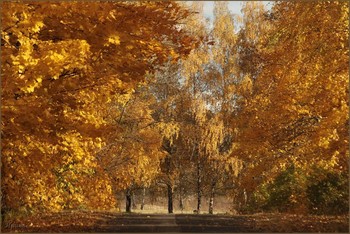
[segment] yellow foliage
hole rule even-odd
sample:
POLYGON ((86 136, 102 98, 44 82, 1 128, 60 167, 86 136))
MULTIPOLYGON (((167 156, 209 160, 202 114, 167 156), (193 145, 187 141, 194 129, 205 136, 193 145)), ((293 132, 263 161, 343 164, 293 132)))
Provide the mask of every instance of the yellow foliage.
MULTIPOLYGON (((15 2, 2 3, 1 23, 3 43, 1 48, 3 64, 1 72, 4 76, 2 80, 2 130, 5 136, 2 140, 2 186, 5 195, 4 202, 8 209, 17 210, 24 207, 32 209, 43 209, 48 211, 82 207, 100 209, 109 209, 115 206, 115 199, 113 193, 116 189, 111 177, 97 161, 99 151, 105 148, 111 141, 111 133, 115 132, 120 138, 123 127, 110 120, 114 118, 110 103, 125 106, 131 98, 135 86, 145 78, 146 72, 152 73, 157 65, 161 64, 171 51, 181 54, 187 53, 188 44, 182 43, 184 38, 191 40, 186 33, 177 31, 175 26, 187 13, 174 2, 170 8, 166 2, 147 2, 138 3, 110 2, 106 3, 64 2, 49 3, 37 2, 30 4, 15 2), (146 16, 151 23, 144 24, 142 20, 146 16), (119 46, 105 46, 105 42, 119 46), (128 48, 121 40, 128 42, 128 48), (135 14, 131 17, 130 8, 135 14)), ((144 153, 134 156, 143 160, 149 154, 156 160, 145 163, 145 167, 157 167, 158 157, 163 156, 159 151, 159 135, 153 134, 151 140, 155 141, 144 147, 144 153)), ((143 125, 149 125, 152 119, 150 111, 142 108, 134 111, 146 117, 143 125)), ((130 153, 136 153, 142 143, 130 144, 130 153)), ((147 141, 146 132, 140 132, 134 136, 147 141)), ((129 175, 121 186, 127 186, 131 180, 129 175)), ((153 177, 153 169, 148 178, 153 177)), ((119 170, 126 169, 121 166, 119 170)))
MULTIPOLYGON (((108 43, 116 45, 119 45, 120 43, 120 37, 117 35, 113 35, 109 37, 108 38, 108 43)), ((107 45, 109 44, 104 44, 107 45)))
MULTIPOLYGON (((348 136, 348 106, 342 105, 348 98, 348 79, 343 76, 348 73, 348 57, 343 55, 349 51, 348 45, 343 44, 344 39, 349 37, 348 26, 348 21, 344 22, 344 15, 349 15, 347 4, 338 2, 278 2, 273 9, 273 14, 279 15, 266 30, 257 30, 256 36, 261 36, 263 44, 259 45, 255 40, 253 34, 248 34, 247 44, 257 51, 257 57, 263 58, 260 63, 263 67, 253 83, 254 94, 246 96, 242 106, 243 110, 239 113, 235 127, 240 126, 238 141, 239 147, 235 148, 234 153, 244 160, 253 165, 251 170, 245 176, 245 186, 252 185, 251 189, 258 184, 250 178, 250 173, 260 174, 266 172, 272 176, 276 175, 275 171, 290 163, 297 165, 308 167, 313 164, 319 164, 327 168, 338 168, 347 169, 348 149, 346 143, 348 136), (249 44, 249 40, 255 43, 249 44)), ((251 74, 256 69, 247 63, 246 73, 251 74)), ((250 26, 255 27, 253 21, 250 26)), ((247 10, 252 11, 252 7, 247 10)))

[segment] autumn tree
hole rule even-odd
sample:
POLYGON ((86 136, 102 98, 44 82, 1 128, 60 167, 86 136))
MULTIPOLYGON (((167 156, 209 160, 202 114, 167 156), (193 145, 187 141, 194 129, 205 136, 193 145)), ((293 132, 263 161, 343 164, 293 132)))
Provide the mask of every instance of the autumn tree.
MULTIPOLYGON (((183 140, 185 135, 179 135, 183 129, 184 117, 188 111, 189 106, 192 101, 185 84, 187 79, 182 76, 182 71, 186 63, 183 57, 177 64, 170 61, 161 68, 155 76, 151 84, 151 90, 157 101, 155 108, 154 116, 159 125, 163 139, 162 149, 167 153, 161 166, 162 173, 159 177, 159 182, 166 185, 168 197, 168 212, 173 214, 173 202, 175 189, 178 188, 181 198, 184 193, 184 181, 181 179, 185 178, 187 173, 185 168, 182 168, 184 162, 188 161, 186 147, 183 140)), ((182 23, 182 27, 190 32, 192 37, 196 38, 197 43, 193 43, 193 48, 200 46, 201 40, 205 37, 204 26, 199 17, 203 4, 194 2, 195 7, 191 7, 191 14, 182 23), (197 26, 201 27, 198 30, 197 26)))
MULTIPOLYGON (((240 172, 236 181, 236 188, 233 195, 235 209, 240 209, 245 206, 248 198, 247 189, 245 186, 240 186, 242 177, 250 174, 245 172, 249 169, 250 160, 244 157, 243 153, 236 151, 239 149, 244 149, 244 147, 238 147, 241 141, 239 132, 243 131, 247 126, 245 121, 250 118, 245 116, 244 112, 246 104, 251 100, 256 92, 258 92, 255 83, 261 72, 265 61, 262 55, 263 51, 266 49, 264 43, 269 35, 268 32, 271 27, 270 17, 272 14, 266 10, 264 5, 262 2, 252 1, 250 2, 244 2, 241 9, 242 15, 240 21, 242 25, 236 35, 235 56, 235 74, 236 78, 234 95, 235 99, 235 113, 233 118, 231 118, 231 124, 234 130, 234 135, 236 139, 235 146, 235 156, 242 160, 243 164, 240 172)), ((261 89, 265 89, 267 87, 260 87, 261 89)))
MULTIPOLYGON (((292 165, 303 168, 306 173, 310 172, 313 165, 344 172, 348 170, 347 162, 349 157, 347 133, 348 129, 348 106, 347 102, 348 96, 348 42, 348 3, 342 2, 277 2, 268 18, 272 25, 263 39, 263 50, 260 54, 263 61, 263 66, 257 77, 252 90, 252 95, 242 107, 239 137, 239 147, 235 155, 239 155, 249 163, 243 176, 244 186, 251 192, 262 182, 271 180, 282 170, 292 165)), ((300 206, 306 200, 301 196, 295 198, 300 206)))
POLYGON ((205 191, 209 191, 210 203, 210 213, 213 213, 213 201, 216 188, 223 183, 223 176, 220 172, 230 169, 233 175, 239 170, 238 161, 227 157, 231 151, 233 137, 230 122, 230 117, 233 113, 235 108, 234 99, 234 87, 236 80, 235 72, 237 71, 236 67, 235 48, 236 37, 234 29, 234 20, 229 12, 227 3, 215 3, 215 16, 214 27, 211 33, 209 28, 205 26, 205 21, 203 15, 203 3, 196 2, 191 5, 191 8, 196 14, 186 22, 186 26, 191 28, 193 34, 203 39, 196 49, 193 50, 186 59, 181 60, 181 73, 183 90, 180 117, 179 147, 187 156, 193 164, 197 202, 197 212, 201 212, 202 197, 205 191))
POLYGON ((119 102, 112 102, 109 104, 108 113, 106 117, 109 124, 113 126, 117 126, 118 131, 112 132, 108 137, 108 142, 97 154, 102 166, 108 173, 112 179, 115 192, 125 191, 126 197, 126 211, 131 212, 131 198, 133 188, 140 187, 147 187, 158 173, 160 161, 163 157, 161 146, 161 136, 158 128, 152 116, 151 106, 155 100, 148 90, 147 86, 141 84, 136 87, 134 92, 126 97, 128 101, 124 102, 120 97, 119 102))
POLYGON ((208 87, 206 99, 214 116, 213 120, 210 120, 211 126, 216 132, 220 131, 220 137, 216 136, 210 140, 216 145, 211 157, 209 164, 209 170, 212 174, 210 184, 209 214, 213 212, 213 201, 216 189, 227 179, 225 175, 229 175, 231 182, 234 183, 234 179, 241 167, 241 162, 232 157, 228 157, 231 153, 235 136, 234 129, 232 126, 232 119, 236 114, 238 106, 238 98, 237 87, 240 82, 237 51, 238 51, 236 26, 239 20, 236 16, 231 14, 228 7, 228 2, 215 2, 214 7, 214 17, 213 28, 210 34, 210 38, 214 43, 208 49, 209 54, 211 55, 206 76, 204 76, 204 81, 208 87))
MULTIPOLYGON (((2 10, 2 64, 1 68, 2 76, 1 110, 2 116, 2 172, 3 212, 44 209, 49 210, 58 210, 82 207, 98 209, 109 209, 115 206, 115 201, 112 191, 114 187, 112 179, 95 156, 102 147, 110 144, 110 134, 122 128, 124 132, 130 130, 129 126, 114 125, 107 121, 109 103, 115 102, 126 104, 129 100, 134 87, 145 78, 147 72, 153 72, 157 65, 168 60, 169 53, 175 58, 191 50, 191 39, 183 30, 178 28, 177 23, 186 16, 187 12, 174 2, 137 2, 41 3, 29 3, 6 2, 1 4, 2 10)), ((148 134, 140 130, 137 134, 148 134)), ((140 156, 135 158, 142 160, 146 158, 140 156)))
POLYGON ((153 94, 156 100, 155 104, 153 106, 154 111, 153 116, 157 124, 161 138, 162 150, 166 155, 161 164, 161 173, 158 178, 159 183, 165 184, 167 190, 168 206, 168 212, 173 214, 173 195, 177 180, 178 170, 178 161, 176 157, 177 146, 176 143, 179 131, 179 114, 178 103, 181 93, 180 81, 178 73, 179 71, 179 67, 178 63, 173 63, 169 61, 154 75, 150 84, 151 93, 153 94))

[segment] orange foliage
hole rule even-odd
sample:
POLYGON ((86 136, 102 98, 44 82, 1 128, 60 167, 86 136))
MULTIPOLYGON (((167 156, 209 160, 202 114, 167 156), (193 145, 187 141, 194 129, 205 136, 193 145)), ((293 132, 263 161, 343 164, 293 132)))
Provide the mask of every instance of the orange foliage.
POLYGON ((152 73, 156 66, 169 59, 169 53, 173 58, 178 57, 191 48, 191 38, 175 25, 189 14, 176 3, 164 2, 83 2, 30 3, 6 2, 1 4, 2 10, 2 65, 1 69, 2 77, 1 111, 2 117, 2 185, 4 210, 35 209, 57 210, 75 208, 109 209, 116 205, 113 192, 114 184, 96 157, 96 152, 104 146, 110 133, 124 127, 110 124, 106 119, 108 115, 108 102, 126 102, 136 84, 143 80, 147 72, 152 73))
POLYGON ((349 46, 347 42, 349 36, 348 25, 349 11, 347 2, 280 2, 274 6, 270 18, 271 26, 262 39, 256 46, 263 66, 252 87, 252 94, 245 99, 243 110, 237 123, 240 129, 238 140, 239 147, 234 155, 239 155, 247 161, 247 167, 243 177, 244 184, 251 190, 263 181, 269 180, 289 163, 311 169, 314 164, 342 171, 347 171, 349 154, 348 145, 348 71, 348 60, 349 46))

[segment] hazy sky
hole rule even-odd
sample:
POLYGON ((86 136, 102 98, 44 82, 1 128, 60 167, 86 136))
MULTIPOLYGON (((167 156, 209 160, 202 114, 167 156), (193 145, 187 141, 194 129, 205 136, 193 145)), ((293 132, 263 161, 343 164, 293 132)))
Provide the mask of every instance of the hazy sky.
MULTIPOLYGON (((242 3, 244 2, 240 1, 230 1, 229 4, 229 6, 231 13, 236 14, 241 14, 240 9, 241 11, 242 3)), ((214 1, 205 1, 204 11, 205 17, 212 18, 213 16, 214 1)))
MULTIPOLYGON (((229 1, 229 8, 231 12, 232 13, 241 15, 241 11, 242 5, 244 1, 229 1)), ((205 17, 212 18, 213 16, 214 1, 205 1, 204 11, 205 17)), ((263 2, 266 6, 268 10, 269 9, 271 8, 271 2, 267 1, 263 1, 263 2)))
MULTIPOLYGON (((210 19, 210 27, 214 26, 212 25, 213 21, 212 22, 213 17, 214 1, 204 1, 204 15, 205 17, 210 19)), ((241 10, 242 6, 244 1, 229 1, 229 9, 233 15, 234 14, 242 15, 241 10)), ((261 1, 265 4, 266 8, 267 9, 271 9, 272 5, 272 2, 268 1, 261 1)), ((238 31, 241 26, 239 23, 236 29, 238 31)))

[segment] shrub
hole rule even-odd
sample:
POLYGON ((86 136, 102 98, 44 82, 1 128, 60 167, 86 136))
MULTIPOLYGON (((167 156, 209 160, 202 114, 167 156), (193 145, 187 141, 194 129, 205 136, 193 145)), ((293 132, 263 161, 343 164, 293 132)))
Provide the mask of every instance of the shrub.
POLYGON ((309 178, 309 185, 307 188, 307 195, 309 203, 309 208, 311 213, 320 214, 345 214, 349 212, 349 187, 348 176, 346 173, 342 173, 323 170, 318 168, 309 178))

